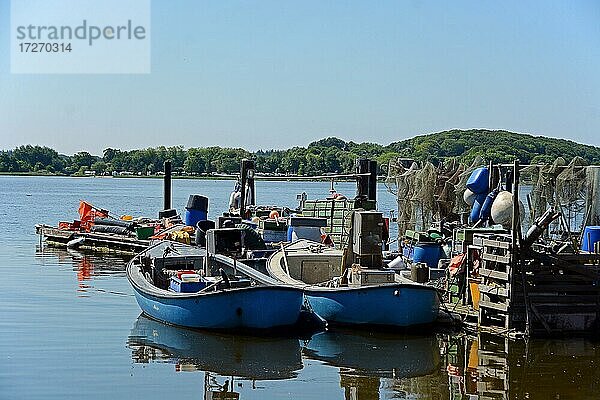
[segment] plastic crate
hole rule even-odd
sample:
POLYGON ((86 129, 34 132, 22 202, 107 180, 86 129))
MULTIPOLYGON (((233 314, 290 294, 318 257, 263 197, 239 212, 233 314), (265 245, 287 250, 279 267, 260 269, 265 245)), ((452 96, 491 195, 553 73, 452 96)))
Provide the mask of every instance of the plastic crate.
POLYGON ((180 279, 176 277, 171 277, 169 289, 175 292, 182 293, 194 293, 199 291, 206 287, 206 282, 184 282, 180 279))

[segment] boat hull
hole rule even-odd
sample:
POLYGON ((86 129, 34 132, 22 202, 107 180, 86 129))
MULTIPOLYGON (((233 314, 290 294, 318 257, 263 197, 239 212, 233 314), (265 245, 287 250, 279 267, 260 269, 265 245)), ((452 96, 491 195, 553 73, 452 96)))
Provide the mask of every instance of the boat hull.
POLYGON ((283 288, 256 287, 256 288, 233 289, 224 292, 186 297, 158 297, 134 288, 136 299, 142 311, 147 315, 157 320, 170 324, 194 328, 231 330, 232 329, 268 329, 278 327, 291 326, 297 322, 303 302, 302 292, 294 289, 290 290, 283 288))
POLYGON ((398 327, 407 327, 432 324, 438 316, 439 300, 436 290, 432 288, 401 284, 392 285, 369 286, 357 288, 339 288, 305 289, 305 293, 314 311, 330 323, 338 324, 371 325, 398 327))
POLYGON ((252 286, 240 288, 233 288, 207 292, 183 293, 174 292, 159 288, 148 281, 133 258, 127 266, 127 276, 133 289, 137 301, 144 314, 156 320, 174 325, 193 328, 224 330, 257 330, 291 326, 298 321, 304 301, 303 293, 301 289, 279 285, 252 286))

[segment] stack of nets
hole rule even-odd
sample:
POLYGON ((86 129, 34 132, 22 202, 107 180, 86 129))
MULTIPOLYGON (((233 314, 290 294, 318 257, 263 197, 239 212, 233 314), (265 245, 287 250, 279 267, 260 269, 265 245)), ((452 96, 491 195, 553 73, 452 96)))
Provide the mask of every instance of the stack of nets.
MULTIPOLYGON (((524 168, 521 172, 521 176, 530 178, 532 183, 529 208, 531 221, 540 216, 550 207, 554 207, 564 215, 562 221, 568 225, 569 230, 577 230, 581 228, 582 216, 586 210, 586 202, 588 195, 588 176, 585 160, 580 157, 575 157, 569 164, 560 156, 551 164, 539 166, 531 166, 524 168)), ((557 221, 555 225, 561 223, 557 221)))
POLYGON ((453 159, 436 167, 427 161, 421 169, 415 161, 408 167, 400 162, 391 162, 388 171, 388 189, 397 196, 398 206, 398 227, 400 235, 408 229, 415 230, 427 230, 432 223, 448 217, 456 207, 456 186, 463 171, 463 167, 453 159), (393 181, 395 188, 390 187, 393 181))

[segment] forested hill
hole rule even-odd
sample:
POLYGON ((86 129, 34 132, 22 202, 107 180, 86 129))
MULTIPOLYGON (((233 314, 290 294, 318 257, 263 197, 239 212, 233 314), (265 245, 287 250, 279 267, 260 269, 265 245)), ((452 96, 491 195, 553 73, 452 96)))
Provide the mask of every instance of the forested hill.
POLYGON ((558 157, 561 156, 568 160, 576 156, 583 157, 589 164, 600 164, 600 148, 593 146, 581 144, 568 140, 529 135, 499 130, 478 130, 453 130, 418 136, 390 144, 387 148, 404 156, 419 159, 442 160, 448 157, 459 157, 468 162, 480 154, 484 159, 499 162, 507 162, 518 158, 522 164, 526 163, 551 162, 558 157))
POLYGON ((349 173, 353 171, 356 158, 365 157, 376 159, 384 169, 390 159, 400 157, 437 163, 453 156, 469 164, 478 154, 488 161, 509 162, 518 158, 522 164, 549 162, 560 156, 564 157, 567 161, 576 156, 583 157, 589 164, 600 164, 600 148, 564 140, 503 131, 479 130, 453 130, 418 136, 385 146, 380 144, 347 142, 333 137, 322 139, 311 143, 306 147, 295 147, 284 150, 262 150, 252 152, 239 148, 228 148, 216 147, 200 148, 192 147, 187 149, 182 146, 149 148, 125 151, 112 148, 106 148, 101 156, 82 151, 71 156, 63 155, 48 147, 26 145, 12 150, 0 151, 0 173, 37 173, 79 175, 94 173, 99 175, 122 174, 151 175, 161 171, 165 160, 172 159, 174 171, 182 175, 232 174, 238 172, 241 158, 255 159, 257 172, 268 174, 318 175, 325 173, 349 173))

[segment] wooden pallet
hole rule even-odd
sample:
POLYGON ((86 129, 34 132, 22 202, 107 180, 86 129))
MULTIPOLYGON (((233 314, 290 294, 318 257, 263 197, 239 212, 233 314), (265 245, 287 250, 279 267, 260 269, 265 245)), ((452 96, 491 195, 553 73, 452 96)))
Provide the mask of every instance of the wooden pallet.
POLYGON ((489 332, 507 332, 515 327, 515 322, 521 321, 516 316, 520 311, 511 304, 514 297, 516 287, 511 266, 512 259, 510 238, 505 235, 480 235, 474 235, 474 242, 482 247, 480 275, 483 280, 479 288, 481 296, 479 306, 480 310, 479 321, 480 327, 489 332))

